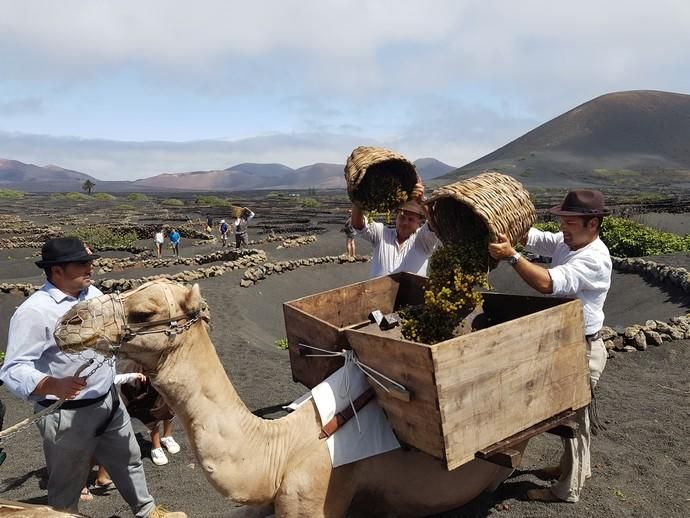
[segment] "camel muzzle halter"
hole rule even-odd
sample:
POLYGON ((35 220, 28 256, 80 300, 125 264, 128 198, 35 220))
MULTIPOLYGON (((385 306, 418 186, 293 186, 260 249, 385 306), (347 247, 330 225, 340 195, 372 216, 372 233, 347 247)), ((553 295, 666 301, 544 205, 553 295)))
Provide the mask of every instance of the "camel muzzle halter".
MULTIPOLYGON (((117 327, 115 343, 104 335, 99 336, 99 341, 104 340, 108 342, 108 350, 113 355, 117 355, 123 345, 138 336, 153 334, 166 334, 170 339, 187 330, 202 318, 202 307, 197 308, 185 313, 174 315, 176 306, 168 285, 157 281, 150 281, 124 294, 117 292, 99 298, 98 305, 95 305, 96 299, 90 300, 89 317, 92 321, 102 320, 105 328, 113 324, 117 327), (124 306, 124 300, 135 293, 154 284, 160 286, 165 297, 168 308, 169 318, 138 323, 129 322, 127 312, 124 306), (109 301, 112 306, 112 311, 104 311, 109 301)), ((68 326, 80 326, 86 320, 78 314, 63 323, 59 324, 55 334, 69 334, 68 326)), ((82 339, 81 332, 77 332, 82 339)))

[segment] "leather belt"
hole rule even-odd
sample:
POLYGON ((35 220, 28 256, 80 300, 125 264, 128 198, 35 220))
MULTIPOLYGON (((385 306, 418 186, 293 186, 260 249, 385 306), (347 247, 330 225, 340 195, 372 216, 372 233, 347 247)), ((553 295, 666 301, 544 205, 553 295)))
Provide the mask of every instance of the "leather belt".
POLYGON ((597 340, 601 338, 601 332, 600 330, 598 331, 585 337, 587 341, 591 343, 592 342, 597 340))
MULTIPOLYGON (((106 398, 110 391, 108 391, 103 395, 96 398, 85 398, 81 399, 64 401, 60 408, 69 410, 81 408, 102 402, 106 398)), ((45 399, 37 402, 41 406, 47 408, 58 401, 55 399, 45 399)))
POLYGON ((375 391, 371 388, 369 388, 359 396, 353 403, 337 414, 323 426, 319 438, 324 439, 329 437, 332 435, 341 427, 354 416, 354 412, 359 410, 371 401, 375 396, 375 391), (353 406, 355 407, 353 411, 352 405, 353 406))

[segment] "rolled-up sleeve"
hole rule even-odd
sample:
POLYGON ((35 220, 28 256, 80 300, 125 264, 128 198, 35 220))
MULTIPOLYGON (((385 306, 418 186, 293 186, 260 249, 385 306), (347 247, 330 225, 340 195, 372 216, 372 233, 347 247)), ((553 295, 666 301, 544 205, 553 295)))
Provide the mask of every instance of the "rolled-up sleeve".
POLYGON ((608 268, 594 257, 585 255, 581 257, 577 257, 565 264, 553 267, 549 271, 553 285, 553 295, 562 296, 574 296, 583 291, 608 289, 610 274, 610 268, 608 268))
POLYGON ((36 324, 44 320, 38 308, 20 308, 11 319, 8 334, 8 341, 5 361, 0 372, 0 377, 10 392, 23 399, 29 399, 38 384, 47 375, 35 368, 35 363, 42 355, 44 351, 52 342, 52 331, 43 326, 36 324))
POLYGON ((355 229, 357 233, 357 235, 370 242, 373 244, 376 244, 380 242, 383 236, 384 227, 383 223, 377 222, 373 222, 369 223, 365 217, 365 222, 364 227, 360 230, 355 229))
POLYGON ((416 238, 416 244, 418 244, 425 255, 431 256, 440 241, 434 232, 429 228, 428 223, 425 223, 420 229, 416 238))
POLYGON ((538 254, 542 256, 551 257, 554 255, 556 248, 562 241, 561 233, 544 232, 532 227, 529 231, 527 241, 525 245, 525 249, 530 252, 538 254))

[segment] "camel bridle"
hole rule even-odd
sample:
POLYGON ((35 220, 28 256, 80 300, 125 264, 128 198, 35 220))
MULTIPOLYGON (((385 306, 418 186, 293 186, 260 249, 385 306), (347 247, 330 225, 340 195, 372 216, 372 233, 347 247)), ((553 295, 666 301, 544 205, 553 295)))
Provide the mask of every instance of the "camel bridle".
MULTIPOLYGON (((185 313, 174 315, 176 305, 169 285, 158 280, 146 282, 137 288, 124 294, 117 292, 108 295, 102 298, 98 307, 91 308, 89 312, 91 320, 102 319, 104 328, 114 325, 117 329, 115 342, 102 334, 101 339, 107 340, 109 352, 116 356, 124 344, 139 336, 154 334, 165 334, 171 339, 187 330, 203 318, 201 306, 185 313), (168 308, 168 318, 137 323, 129 321, 128 314, 125 308, 125 299, 154 284, 162 289, 168 308), (107 318, 104 310, 107 305, 113 306, 107 318)), ((81 316, 77 315, 66 322, 59 324, 56 330, 56 335, 68 326, 79 325, 85 321, 81 316)))

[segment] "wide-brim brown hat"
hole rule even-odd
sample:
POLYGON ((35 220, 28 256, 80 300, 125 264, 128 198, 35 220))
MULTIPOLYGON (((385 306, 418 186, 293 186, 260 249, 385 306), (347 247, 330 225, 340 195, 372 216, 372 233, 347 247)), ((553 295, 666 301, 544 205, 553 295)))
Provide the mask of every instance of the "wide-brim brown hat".
POLYGON ((405 211, 414 213, 419 215, 424 218, 426 215, 424 208, 420 202, 414 199, 410 199, 402 204, 398 209, 400 211, 405 211))
POLYGON ((581 189, 568 192, 561 204, 550 208, 549 212, 555 215, 562 216, 606 216, 611 214, 610 208, 605 207, 603 194, 600 191, 594 190, 581 189))
POLYGON ((75 262, 93 261, 101 256, 93 254, 89 248, 78 238, 74 237, 63 237, 48 240, 42 247, 42 260, 34 262, 38 267, 42 269, 50 266, 75 262))

